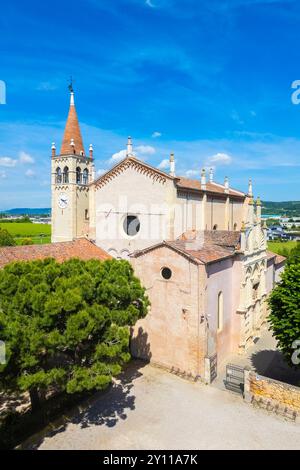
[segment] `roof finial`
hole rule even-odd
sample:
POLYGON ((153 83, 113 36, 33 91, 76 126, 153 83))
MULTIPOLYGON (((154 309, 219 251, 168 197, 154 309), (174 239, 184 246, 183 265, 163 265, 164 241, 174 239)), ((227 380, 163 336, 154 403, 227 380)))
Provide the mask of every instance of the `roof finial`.
POLYGON ((126 156, 134 155, 133 154, 133 150, 132 139, 129 135, 127 143, 127 149, 126 156))
POLYGON ((71 75, 70 80, 70 82, 68 86, 68 88, 70 92, 70 105, 73 106, 74 106, 74 95, 73 80, 71 75))
POLYGON ((225 193, 229 193, 229 178, 226 176, 224 181, 225 193))
POLYGON ((93 158, 93 146, 94 145, 90 144, 89 149, 89 155, 92 160, 93 158))
POLYGON ((206 171, 204 167, 201 171, 201 188, 202 190, 206 190, 206 171))
POLYGON ((55 142, 52 142, 51 151, 52 149, 52 156, 54 157, 56 154, 56 147, 55 142))
POLYGON ((170 155, 169 164, 170 162, 170 176, 175 177, 175 160, 173 151, 170 155))
POLYGON ((250 177, 248 185, 248 194, 249 196, 253 196, 252 180, 250 177))

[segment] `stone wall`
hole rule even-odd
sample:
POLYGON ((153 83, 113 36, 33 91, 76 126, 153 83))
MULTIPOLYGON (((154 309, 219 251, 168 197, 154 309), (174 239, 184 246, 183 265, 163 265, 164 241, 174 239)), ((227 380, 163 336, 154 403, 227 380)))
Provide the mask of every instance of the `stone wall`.
POLYGON ((300 387, 293 386, 283 382, 278 381, 262 376, 258 375, 254 372, 245 370, 245 400, 265 409, 291 419, 299 421, 300 415, 300 387))

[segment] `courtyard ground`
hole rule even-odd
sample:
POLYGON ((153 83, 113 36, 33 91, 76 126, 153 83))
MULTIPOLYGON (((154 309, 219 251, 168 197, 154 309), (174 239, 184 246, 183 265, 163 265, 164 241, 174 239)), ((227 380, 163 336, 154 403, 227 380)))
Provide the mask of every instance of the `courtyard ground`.
POLYGON ((300 426, 246 404, 240 396, 221 389, 197 383, 190 382, 157 368, 136 361, 131 364, 118 382, 105 393, 98 394, 87 408, 56 424, 45 434, 36 436, 33 442, 26 444, 25 448, 54 449, 156 449, 300 449, 300 426))
POLYGON ((218 376, 213 385, 221 389, 224 389, 224 381, 226 373, 226 364, 230 363, 236 365, 254 370, 257 374, 265 376, 272 379, 288 383, 292 385, 300 386, 300 369, 296 370, 290 367, 284 359, 282 354, 277 348, 277 343, 271 332, 265 327, 260 336, 246 352, 244 355, 234 354, 226 358, 226 359, 218 368, 218 376))

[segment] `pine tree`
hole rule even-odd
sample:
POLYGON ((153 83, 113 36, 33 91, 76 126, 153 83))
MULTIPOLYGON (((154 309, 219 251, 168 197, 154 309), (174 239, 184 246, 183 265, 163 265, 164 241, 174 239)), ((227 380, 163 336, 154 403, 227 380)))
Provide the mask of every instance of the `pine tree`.
POLYGON ((7 389, 25 391, 29 391, 33 411, 40 406, 40 396, 53 388, 71 393, 103 389, 111 382, 112 378, 120 373, 122 365, 130 359, 129 344, 129 327, 146 315, 149 302, 140 281, 134 276, 132 266, 126 261, 108 260, 104 262, 93 260, 85 262, 75 259, 60 264, 52 259, 39 261, 11 263, 0 272, 0 339, 6 343, 6 364, 1 366, 0 384, 7 389))

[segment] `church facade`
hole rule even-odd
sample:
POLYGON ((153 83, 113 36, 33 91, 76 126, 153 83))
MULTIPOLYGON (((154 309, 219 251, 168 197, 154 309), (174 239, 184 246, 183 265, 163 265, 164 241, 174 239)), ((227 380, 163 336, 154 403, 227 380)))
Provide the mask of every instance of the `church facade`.
POLYGON ((84 149, 72 91, 68 117, 61 149, 58 155, 54 143, 52 147, 52 243, 69 242, 79 238, 87 238, 114 258, 129 260, 148 293, 152 306, 145 319, 139 321, 132 332, 131 347, 134 356, 149 360, 166 368, 211 382, 217 363, 223 362, 230 353, 238 351, 243 353, 259 334, 267 316, 266 298, 284 265, 283 260, 267 252, 266 231, 261 219, 261 204, 259 199, 254 200, 251 180, 246 193, 230 187, 228 178, 221 184, 214 181, 213 171, 199 171, 199 180, 177 176, 174 155, 170 155, 170 172, 164 172, 136 158, 131 138, 128 138, 126 157, 103 175, 96 179, 92 144, 87 155, 84 149))

